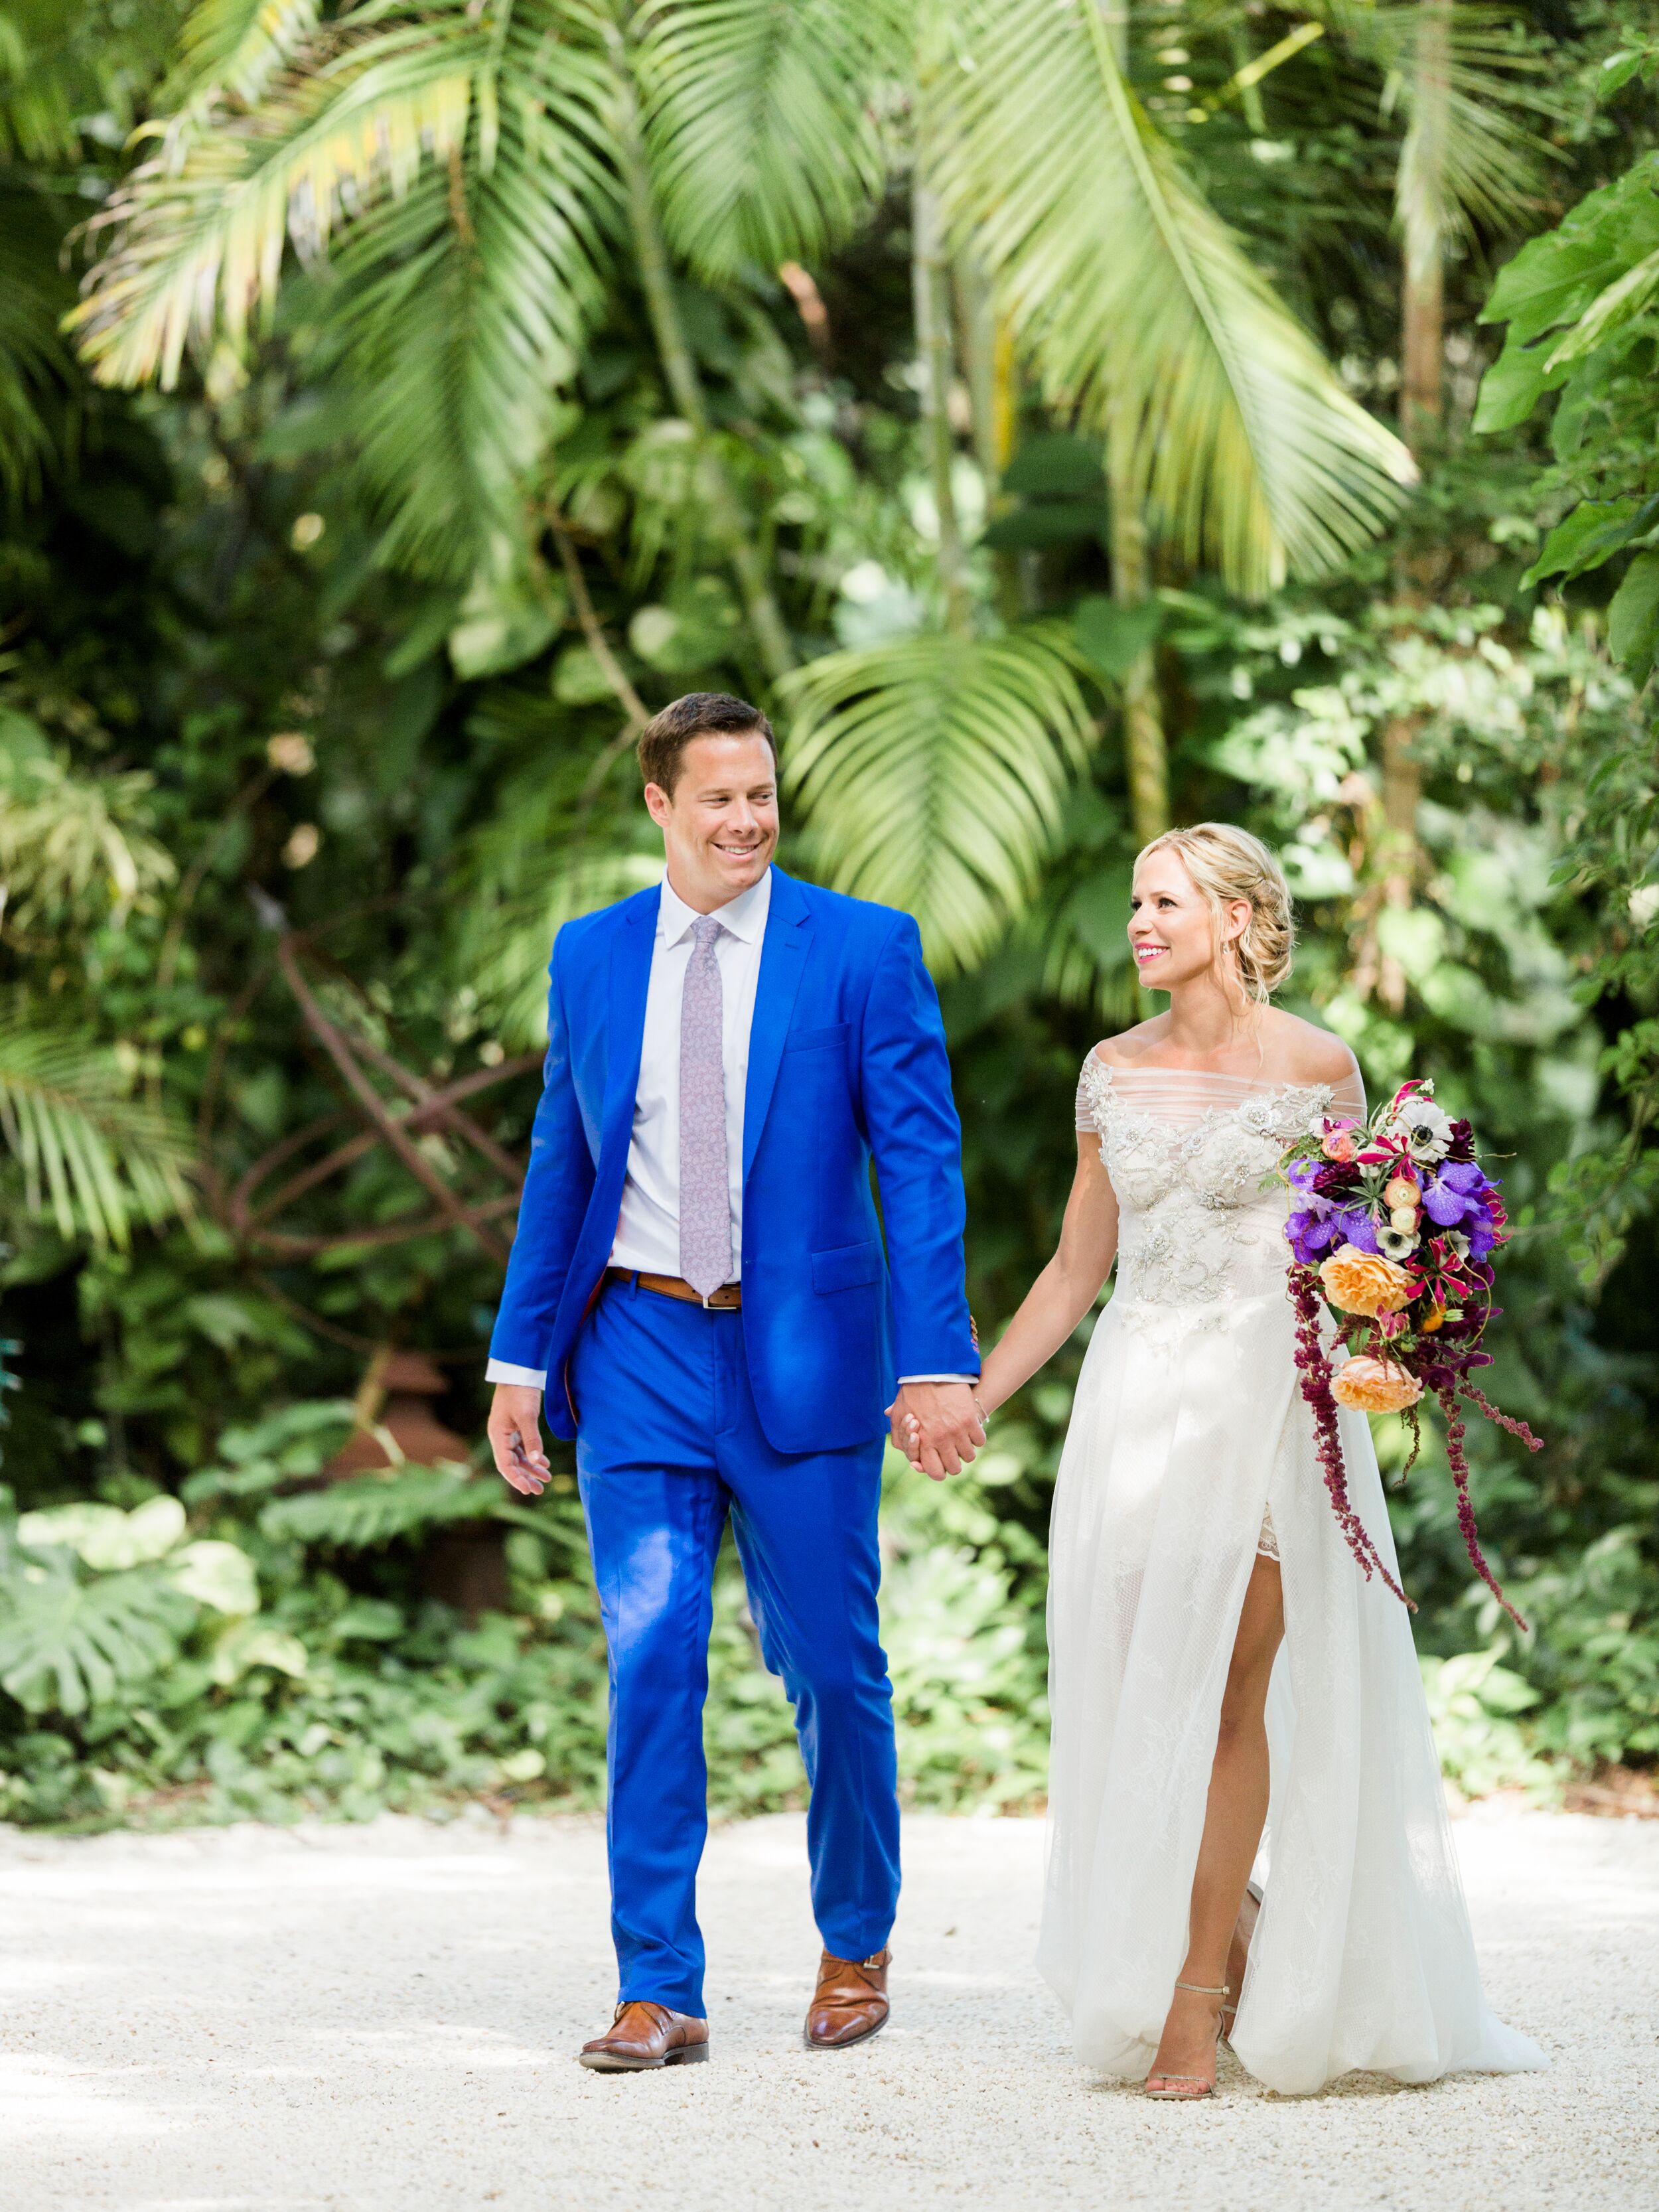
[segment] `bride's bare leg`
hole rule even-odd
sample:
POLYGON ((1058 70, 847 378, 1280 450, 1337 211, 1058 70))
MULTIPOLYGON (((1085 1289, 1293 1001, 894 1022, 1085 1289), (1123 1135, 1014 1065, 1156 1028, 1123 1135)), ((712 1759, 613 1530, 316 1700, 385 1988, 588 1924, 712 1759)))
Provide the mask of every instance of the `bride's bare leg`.
MULTIPOLYGON (((1230 1948, 1267 1815, 1269 1778, 1265 1708, 1269 1680, 1284 1627, 1279 1565, 1277 1561, 1258 1554, 1244 1600, 1224 1697, 1204 1828, 1191 1896, 1188 1948, 1179 1979, 1213 1990, 1226 1982, 1230 1948)), ((1209 2075, 1212 2070, 1220 1997, 1177 1989, 1170 2008, 1152 2074, 1209 2075)))

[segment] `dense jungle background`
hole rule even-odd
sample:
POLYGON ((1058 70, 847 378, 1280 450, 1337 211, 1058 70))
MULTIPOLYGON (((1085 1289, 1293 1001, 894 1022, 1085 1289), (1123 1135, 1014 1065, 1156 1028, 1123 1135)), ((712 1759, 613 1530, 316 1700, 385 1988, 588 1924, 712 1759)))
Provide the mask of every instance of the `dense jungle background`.
MULTIPOLYGON (((629 748, 642 717, 686 689, 732 689, 765 702, 783 734, 789 866, 918 912, 945 1002, 965 1135, 974 1310, 993 1334, 1051 1249, 1073 1163, 1073 1086, 1087 1047, 1144 1013, 1122 939, 1130 855, 1170 820, 1242 819, 1285 854, 1304 937, 1287 1000, 1350 1040, 1374 1089, 1426 1073, 1498 1158, 1513 1218, 1491 1394, 1547 1439, 1534 1460, 1495 1429, 1472 1439, 1482 1532, 1531 1629, 1519 1635, 1470 1577, 1437 1444, 1392 1500, 1446 1771, 1468 1791, 1634 1790, 1659 1753, 1659 770, 1648 680, 1659 623, 1659 48, 1606 0, 1469 8, 1443 0, 967 0, 953 8, 811 0, 8 0, 0 8, 0 1317, 8 1374, 0 1517, 0 1819, 70 1824, 595 1801, 602 1784, 605 1665, 569 1464, 534 1510, 506 1495, 482 1452, 483 1354, 537 1089, 543 969, 560 920, 652 880, 659 864, 629 748)), ((907 1792, 927 1804, 1025 1808, 1043 1791, 1043 1534, 1080 1340, 1008 1414, 969 1478, 942 1489, 894 1471, 884 1599, 907 1792)), ((714 1796, 728 1810, 790 1802, 801 1782, 781 1689, 760 1668, 734 1570, 720 1583, 708 1728, 714 1796)))

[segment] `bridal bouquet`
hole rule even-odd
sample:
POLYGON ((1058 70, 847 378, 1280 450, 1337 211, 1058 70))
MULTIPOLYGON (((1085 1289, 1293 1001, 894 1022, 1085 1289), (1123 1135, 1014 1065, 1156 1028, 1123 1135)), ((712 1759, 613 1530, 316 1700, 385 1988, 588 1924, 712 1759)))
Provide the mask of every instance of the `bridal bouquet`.
POLYGON ((1402 1602, 1412 1603, 1383 1564, 1349 1499, 1335 1408, 1403 1413, 1413 1433, 1410 1467, 1419 1451, 1418 1407, 1426 1394, 1437 1398, 1446 1419, 1448 1457, 1457 1493, 1459 1522, 1473 1566, 1514 1620, 1525 1626, 1504 1596, 1481 1552, 1470 1498, 1460 1398, 1537 1450, 1541 1443, 1525 1425, 1495 1408, 1471 1380, 1472 1370, 1492 1362, 1480 1340, 1494 1314, 1492 1255, 1507 1239, 1506 1214, 1497 1188, 1478 1164, 1469 1122, 1452 1120, 1435 1103, 1431 1081, 1411 1080, 1365 1121, 1328 1117, 1289 1150, 1283 1166, 1293 1195, 1285 1233, 1294 1255, 1289 1281, 1297 1317, 1297 1359, 1304 1395, 1313 1410, 1324 1478, 1340 1528, 1368 1578, 1374 1570, 1402 1602), (1322 1323, 1328 1310, 1351 1357, 1334 1366, 1322 1323))

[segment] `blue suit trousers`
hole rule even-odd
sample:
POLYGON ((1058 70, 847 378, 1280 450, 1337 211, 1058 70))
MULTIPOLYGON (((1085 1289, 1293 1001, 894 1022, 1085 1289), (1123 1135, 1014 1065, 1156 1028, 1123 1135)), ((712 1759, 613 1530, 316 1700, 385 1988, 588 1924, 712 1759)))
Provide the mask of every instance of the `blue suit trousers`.
POLYGON ((608 1846, 620 2000, 647 1999, 702 2017, 704 1949, 696 1916, 696 1879, 708 1828, 702 1735, 714 1568, 729 1514, 764 1656, 788 1692, 811 1790, 807 1828, 814 1915, 826 1949, 840 1958, 865 1959, 887 1942, 899 1891, 898 1816, 891 1692, 878 1634, 880 1439, 836 1450, 785 1455, 767 1443, 750 1385, 740 1310, 703 1309, 620 1282, 607 1285, 579 1336, 569 1370, 576 1414, 578 1477, 609 1651, 608 1846))

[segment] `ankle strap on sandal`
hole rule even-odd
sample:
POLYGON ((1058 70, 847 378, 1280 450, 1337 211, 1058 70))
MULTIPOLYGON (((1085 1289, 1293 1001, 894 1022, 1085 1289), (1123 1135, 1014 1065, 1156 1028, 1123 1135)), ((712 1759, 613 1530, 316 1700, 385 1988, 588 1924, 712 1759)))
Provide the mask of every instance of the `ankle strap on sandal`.
POLYGON ((1230 1986, 1225 1984, 1216 1986, 1194 1984, 1177 1978, 1174 1985, 1177 1990, 1183 1990, 1197 1993, 1219 1995, 1224 1996, 1231 1994, 1230 1986))

